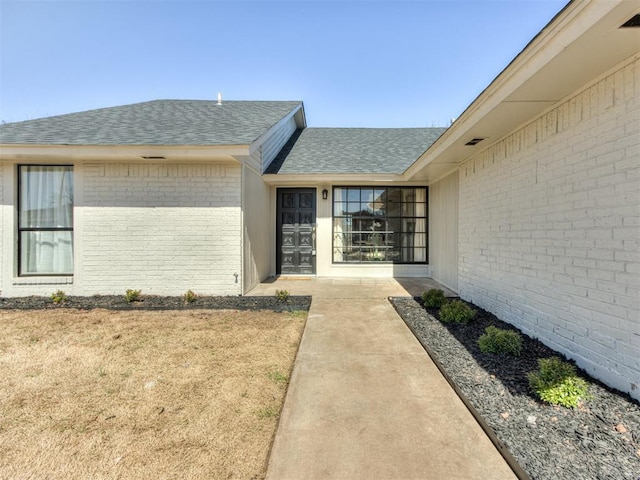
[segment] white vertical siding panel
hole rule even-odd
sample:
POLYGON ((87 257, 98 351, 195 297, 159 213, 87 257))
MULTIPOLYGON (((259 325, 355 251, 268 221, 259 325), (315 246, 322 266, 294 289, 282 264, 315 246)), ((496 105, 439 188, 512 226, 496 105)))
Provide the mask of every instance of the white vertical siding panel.
POLYGON ((272 240, 272 233, 275 228, 275 220, 271 216, 271 188, 263 181, 261 177, 245 166, 243 176, 243 293, 248 291, 272 273, 271 263, 275 250, 272 240))
POLYGON ((272 135, 267 138, 261 146, 262 158, 262 172, 264 172, 290 138, 296 129, 296 123, 294 117, 291 117, 274 131, 272 135))
POLYGON ((429 261, 432 277, 436 280, 454 291, 458 291, 458 171, 429 186, 429 261))

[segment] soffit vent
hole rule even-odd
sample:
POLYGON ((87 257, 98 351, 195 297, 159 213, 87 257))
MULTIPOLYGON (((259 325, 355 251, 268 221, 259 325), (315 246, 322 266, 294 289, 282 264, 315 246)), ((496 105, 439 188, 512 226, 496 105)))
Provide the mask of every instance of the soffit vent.
POLYGON ((473 138, 464 145, 471 146, 473 146, 478 144, 479 143, 485 139, 483 138, 473 138))
POLYGON ((162 156, 142 156, 141 158, 148 160, 163 160, 167 158, 163 156, 162 156))
POLYGON ((640 27, 640 14, 636 14, 623 24, 622 24, 620 28, 629 28, 640 27))

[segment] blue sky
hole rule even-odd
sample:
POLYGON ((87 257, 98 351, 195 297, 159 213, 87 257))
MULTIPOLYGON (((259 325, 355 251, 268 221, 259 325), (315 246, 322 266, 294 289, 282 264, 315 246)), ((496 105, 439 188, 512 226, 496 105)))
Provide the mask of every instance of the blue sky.
POLYGON ((308 126, 363 127, 416 127, 447 126, 564 6, 568 0, 518 0, 312 1, 175 1, 153 0, 125 1, 0 1, 0 120, 10 122, 163 98, 212 99, 221 91, 225 100, 304 100, 308 126))

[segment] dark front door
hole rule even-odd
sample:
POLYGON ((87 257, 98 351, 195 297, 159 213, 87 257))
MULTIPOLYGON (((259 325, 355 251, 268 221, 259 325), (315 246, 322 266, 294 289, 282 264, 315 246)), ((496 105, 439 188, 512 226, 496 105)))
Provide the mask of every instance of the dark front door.
POLYGON ((277 274, 315 274, 315 232, 316 212, 315 207, 316 191, 312 188, 285 188, 277 190, 277 274))

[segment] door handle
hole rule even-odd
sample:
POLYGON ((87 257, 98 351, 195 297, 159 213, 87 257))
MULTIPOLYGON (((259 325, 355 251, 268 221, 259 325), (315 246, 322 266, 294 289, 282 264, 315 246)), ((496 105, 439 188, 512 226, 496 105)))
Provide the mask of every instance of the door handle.
POLYGON ((312 227, 312 255, 315 255, 316 253, 316 226, 312 227))

